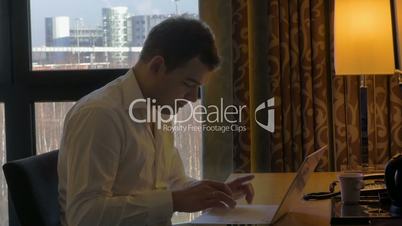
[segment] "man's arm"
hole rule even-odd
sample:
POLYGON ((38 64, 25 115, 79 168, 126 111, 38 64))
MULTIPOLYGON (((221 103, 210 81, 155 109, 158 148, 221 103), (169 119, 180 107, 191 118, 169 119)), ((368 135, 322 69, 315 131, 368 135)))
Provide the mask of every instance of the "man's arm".
POLYGON ((186 175, 181 158, 176 148, 174 148, 172 155, 170 174, 170 188, 172 191, 173 207, 174 211, 187 212, 193 212, 203 210, 214 207, 233 207, 237 204, 233 199, 231 190, 227 184, 221 182, 206 180, 197 180, 186 175))
POLYGON ((112 225, 150 225, 170 220, 173 211, 172 196, 171 191, 151 191, 133 196, 129 195, 125 196, 115 196, 112 192, 112 188, 119 164, 120 153, 126 134, 120 125, 121 123, 114 113, 107 109, 99 107, 82 110, 79 114, 74 115, 69 121, 65 129, 61 151, 66 152, 67 158, 62 160, 67 161, 66 214, 67 224, 76 226, 101 225, 109 226, 112 225))
MULTIPOLYGON (((172 167, 171 171, 172 173, 171 178, 171 185, 173 190, 178 189, 184 189, 198 184, 203 182, 187 176, 185 173, 182 161, 178 152, 176 148, 172 151, 174 151, 172 163, 172 167)), ((252 202, 254 195, 254 190, 253 186, 250 182, 254 177, 254 175, 248 175, 236 179, 232 181, 225 184, 230 190, 231 194, 231 198, 234 200, 238 200, 244 196, 249 204, 252 202)), ((209 183, 218 183, 220 182, 209 181, 209 183)))

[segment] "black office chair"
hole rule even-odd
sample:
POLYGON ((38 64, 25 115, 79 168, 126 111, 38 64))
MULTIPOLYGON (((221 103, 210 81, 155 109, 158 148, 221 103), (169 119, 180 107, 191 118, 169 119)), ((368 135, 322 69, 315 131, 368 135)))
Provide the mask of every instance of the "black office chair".
POLYGON ((60 224, 59 216, 58 193, 58 176, 57 172, 58 150, 43 154, 9 162, 3 165, 3 169, 6 179, 11 197, 21 226, 59 226, 60 224))

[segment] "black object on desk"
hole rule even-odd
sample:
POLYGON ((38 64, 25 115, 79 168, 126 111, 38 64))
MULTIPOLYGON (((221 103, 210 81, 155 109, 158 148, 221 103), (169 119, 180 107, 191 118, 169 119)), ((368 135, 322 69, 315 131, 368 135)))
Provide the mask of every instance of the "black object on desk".
POLYGON ((392 157, 392 158, 387 164, 385 171, 385 181, 387 189, 389 196, 390 197, 392 202, 391 211, 397 214, 402 214, 402 153, 401 155, 400 153, 396 155, 392 157))
MULTIPOLYGON (((385 194, 387 190, 384 181, 384 174, 382 173, 370 173, 363 176, 364 183, 364 187, 365 188, 361 189, 360 195, 363 196, 374 196, 378 197, 382 194, 385 194)), ((327 192, 317 192, 305 194, 302 198, 307 201, 310 200, 316 200, 329 199, 333 197, 338 196, 340 195, 340 191, 335 191, 338 183, 340 183, 337 181, 333 181, 329 186, 329 191, 327 192)))
POLYGON ((396 214, 389 211, 390 207, 390 201, 385 197, 365 196, 367 197, 362 197, 360 202, 356 205, 343 205, 340 197, 335 197, 331 199, 331 225, 342 225, 346 224, 350 225, 361 224, 370 224, 374 222, 384 222, 392 220, 400 221, 402 224, 402 215, 396 214))

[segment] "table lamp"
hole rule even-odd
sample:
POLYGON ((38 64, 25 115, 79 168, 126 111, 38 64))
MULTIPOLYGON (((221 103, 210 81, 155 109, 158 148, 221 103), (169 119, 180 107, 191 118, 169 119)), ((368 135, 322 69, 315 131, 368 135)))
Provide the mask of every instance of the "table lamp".
POLYGON ((361 163, 363 168, 368 168, 368 125, 367 102, 367 88, 366 77, 370 75, 393 75, 395 72, 395 64, 392 21, 391 4, 391 0, 335 0, 334 23, 334 50, 335 76, 360 76, 360 105, 360 133, 361 163))

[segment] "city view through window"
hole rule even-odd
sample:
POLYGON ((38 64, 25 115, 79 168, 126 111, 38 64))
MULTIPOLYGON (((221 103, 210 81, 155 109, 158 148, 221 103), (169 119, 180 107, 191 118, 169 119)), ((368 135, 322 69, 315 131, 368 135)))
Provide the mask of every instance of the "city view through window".
MULTIPOLYGON (((47 1, 31 0, 32 26, 32 70, 100 69, 109 68, 128 68, 136 62, 145 39, 151 28, 167 18, 177 15, 182 15, 193 18, 198 18, 198 1, 192 0, 181 0, 115 1, 109 1, 89 0, 94 4, 82 14, 78 14, 74 11, 81 11, 82 7, 74 8, 69 14, 61 7, 54 4, 59 3, 61 1, 47 1), (48 5, 46 10, 39 7, 46 5, 42 2, 47 2, 51 5, 55 5, 57 11, 61 13, 53 12, 48 5)), ((75 4, 65 1, 70 7, 75 4)), ((77 2, 77 6, 88 3, 77 2)))
MULTIPOLYGON (((177 15, 182 15, 193 18, 198 18, 198 0, 192 0, 69 0, 60 1, 49 0, 30 0, 31 14, 32 70, 38 71, 49 70, 75 70, 121 68, 129 68, 137 61, 144 41, 151 28, 167 18, 177 15)), ((65 116, 69 109, 73 106, 74 102, 43 102, 35 104, 36 147, 38 154, 58 149, 65 116)), ((175 145, 179 151, 187 174, 197 179, 201 178, 201 132, 186 132, 176 131, 175 136, 175 145)), ((8 216, 7 189, 3 173, 0 173, 0 226, 8 226, 8 216)), ((0 104, 0 150, 1 164, 4 164, 6 158, 5 141, 5 125, 4 104, 0 104)), ((197 214, 176 213, 172 219, 173 223, 185 222, 194 218, 197 214)), ((187 106, 180 110, 178 118, 188 114, 191 108, 187 106)), ((198 124, 194 120, 185 123, 198 124)), ((199 105, 200 101, 193 104, 199 105)))

